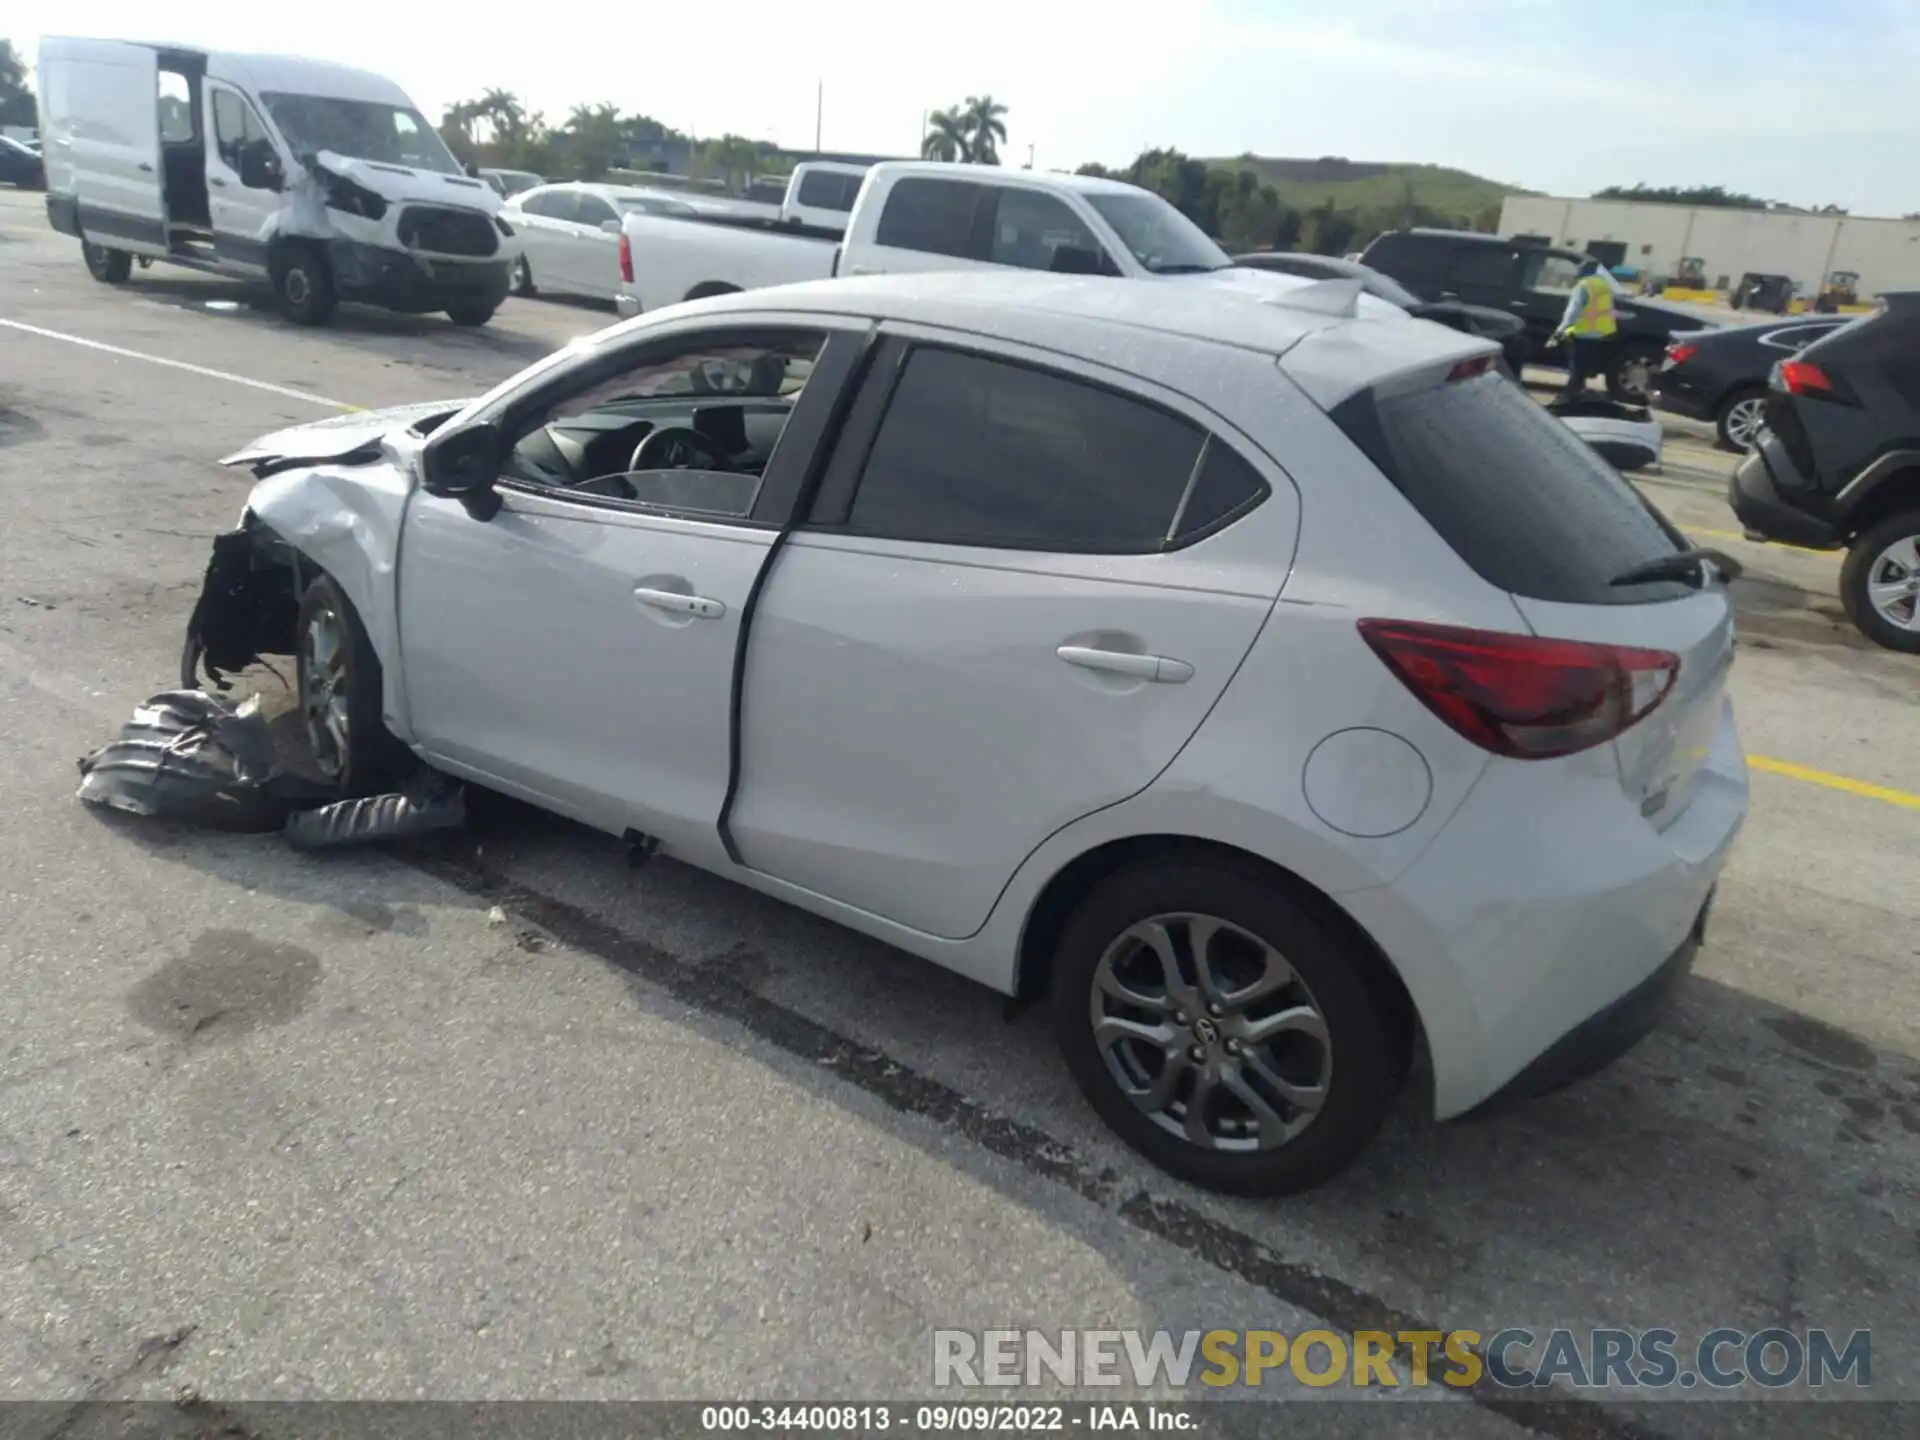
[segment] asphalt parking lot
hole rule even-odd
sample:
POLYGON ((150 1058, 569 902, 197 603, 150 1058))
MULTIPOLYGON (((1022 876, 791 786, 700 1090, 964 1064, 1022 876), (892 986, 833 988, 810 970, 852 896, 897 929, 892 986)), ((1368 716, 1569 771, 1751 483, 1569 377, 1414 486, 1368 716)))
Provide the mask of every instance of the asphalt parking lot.
MULTIPOLYGON (((1837 616, 1834 557, 1748 544, 1721 499, 1730 462, 1695 425, 1672 422, 1665 470, 1642 483, 1682 527, 1746 561, 1734 694, 1754 767, 1752 812, 1679 1013, 1619 1066, 1581 1087, 1501 1119, 1438 1127, 1407 1108, 1353 1173, 1288 1203, 1237 1202, 1181 1188, 1116 1144, 1073 1092, 1038 1012, 1007 1020, 998 997, 852 934, 664 860, 634 872, 612 840, 504 808, 455 841, 408 853, 302 858, 273 840, 108 821, 73 802, 74 762, 173 677, 211 535, 232 525, 251 481, 211 462, 261 432, 357 407, 476 394, 610 314, 514 299, 484 331, 349 308, 330 329, 294 330, 233 284, 155 268, 116 291, 89 280, 75 244, 46 230, 39 196, 0 191, 0 914, 0 1267, 0 1398, 676 1398, 925 1396, 934 1329, 1588 1327, 1871 1329, 1873 1397, 1920 1399, 1920 1003, 1912 980, 1920 961, 1920 663, 1870 649, 1837 616)), ((1734 1412, 1694 1396, 1545 1405, 1426 1391, 1413 1434, 1589 1436, 1720 1434, 1734 1412)), ((1804 1404, 1741 1408, 1743 1434, 1912 1434, 1892 1410, 1804 1404)), ((1325 1428, 1382 1434, 1379 1406, 1323 1407, 1325 1428)))

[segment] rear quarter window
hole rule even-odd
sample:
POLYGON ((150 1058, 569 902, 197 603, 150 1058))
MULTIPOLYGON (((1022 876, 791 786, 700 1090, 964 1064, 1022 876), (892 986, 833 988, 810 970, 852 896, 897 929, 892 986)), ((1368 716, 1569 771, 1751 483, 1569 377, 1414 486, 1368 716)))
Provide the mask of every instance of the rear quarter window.
POLYGON ((1631 485, 1560 421, 1550 416, 1518 386, 1495 373, 1409 393, 1380 397, 1365 391, 1336 407, 1331 416, 1442 538, 1487 582, 1512 594, 1544 601, 1583 604, 1636 604, 1678 598, 1693 592, 1678 581, 1615 587, 1613 577, 1682 548, 1667 525, 1631 485))

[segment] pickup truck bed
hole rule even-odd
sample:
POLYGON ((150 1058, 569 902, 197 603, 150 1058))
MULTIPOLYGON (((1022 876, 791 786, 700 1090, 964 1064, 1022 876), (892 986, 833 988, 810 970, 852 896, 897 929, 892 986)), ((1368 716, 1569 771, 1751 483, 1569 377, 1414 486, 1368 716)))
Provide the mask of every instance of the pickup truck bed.
POLYGON ((617 308, 623 318, 702 296, 826 278, 832 276, 841 239, 837 232, 742 217, 721 216, 683 217, 628 213, 622 221, 625 246, 617 308))

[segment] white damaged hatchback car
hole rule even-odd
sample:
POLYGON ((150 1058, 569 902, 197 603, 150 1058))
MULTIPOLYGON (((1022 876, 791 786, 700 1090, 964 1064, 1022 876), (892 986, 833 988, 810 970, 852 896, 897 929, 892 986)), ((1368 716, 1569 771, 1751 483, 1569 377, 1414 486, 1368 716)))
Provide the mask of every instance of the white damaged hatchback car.
POLYGON ((1725 683, 1734 648, 1726 580, 1600 458, 1495 369, 1491 343, 1370 307, 1344 282, 1305 283, 1265 301, 1093 278, 972 273, 836 280, 674 306, 575 343, 477 400, 350 417, 271 435, 230 459, 260 474, 241 528, 219 540, 189 638, 188 670, 237 671, 264 653, 293 653, 316 756, 344 790, 367 791, 420 760, 800 905, 1014 996, 1048 996, 1065 1061, 1091 1104, 1127 1142, 1179 1177, 1227 1191, 1278 1194, 1324 1181, 1362 1151, 1410 1075, 1442 1118, 1578 1080, 1642 1037, 1691 963, 1749 794, 1725 683))

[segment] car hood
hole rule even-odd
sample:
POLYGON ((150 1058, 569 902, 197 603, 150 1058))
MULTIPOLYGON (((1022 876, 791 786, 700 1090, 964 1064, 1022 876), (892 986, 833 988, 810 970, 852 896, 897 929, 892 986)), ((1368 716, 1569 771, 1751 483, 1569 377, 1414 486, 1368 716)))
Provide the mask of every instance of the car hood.
POLYGON ((346 414, 266 434, 218 462, 226 466, 252 465, 256 468, 286 462, 315 463, 341 459, 376 446, 386 435, 418 425, 422 420, 448 418, 471 404, 472 400, 442 400, 346 414))
POLYGON ((503 199, 485 180, 345 156, 326 149, 313 156, 313 163, 326 172, 347 180, 393 202, 428 201, 474 209, 489 215, 498 214, 503 199))

